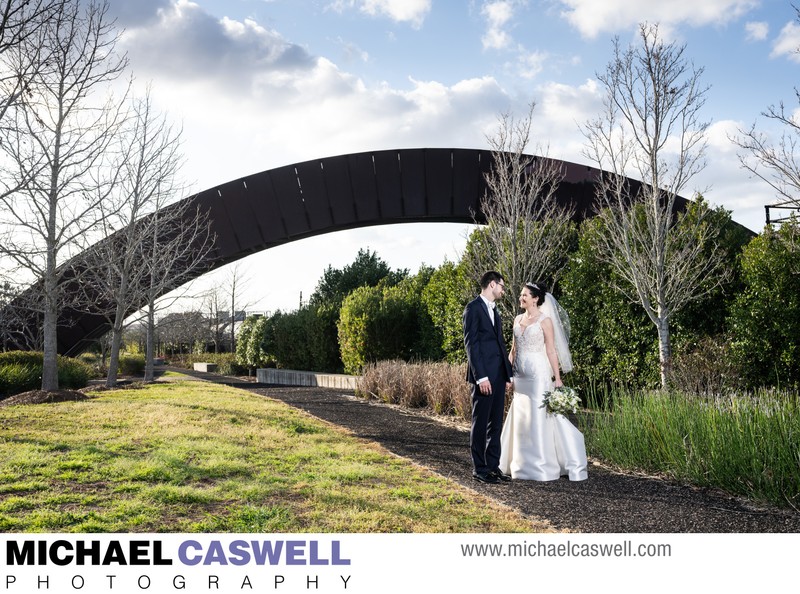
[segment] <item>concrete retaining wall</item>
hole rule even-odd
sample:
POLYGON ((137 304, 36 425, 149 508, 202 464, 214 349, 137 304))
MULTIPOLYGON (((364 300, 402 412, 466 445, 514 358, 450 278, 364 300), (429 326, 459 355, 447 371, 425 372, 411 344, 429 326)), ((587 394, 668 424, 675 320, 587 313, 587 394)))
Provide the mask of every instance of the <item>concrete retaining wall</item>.
POLYGON ((259 383, 296 386, 315 386, 348 390, 350 391, 355 390, 359 377, 339 374, 332 374, 290 370, 280 369, 266 368, 256 370, 256 378, 259 383))
POLYGON ((201 362, 194 362, 193 365, 193 369, 196 371, 212 373, 216 373, 217 371, 218 365, 213 363, 201 362))

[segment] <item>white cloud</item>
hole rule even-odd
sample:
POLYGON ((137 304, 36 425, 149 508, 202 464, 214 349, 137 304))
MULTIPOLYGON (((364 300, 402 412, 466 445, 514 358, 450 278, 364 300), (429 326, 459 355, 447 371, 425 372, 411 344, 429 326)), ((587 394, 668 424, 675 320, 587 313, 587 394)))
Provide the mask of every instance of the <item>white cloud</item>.
POLYGON ((719 125, 712 126, 709 133, 709 142, 706 155, 709 165, 690 181, 690 185, 683 194, 690 198, 694 192, 701 192, 713 207, 721 206, 735 213, 734 220, 752 230, 759 231, 764 225, 764 206, 773 202, 773 192, 766 184, 743 169, 736 154, 736 147, 726 139, 726 135, 736 126, 736 122, 720 122, 719 125))
POLYGON ((544 68, 545 64, 549 58, 549 55, 545 52, 528 52, 521 48, 519 62, 519 74, 522 78, 529 79, 535 78, 544 68))
POLYGON ((789 22, 783 28, 773 45, 773 49, 771 53, 771 57, 777 57, 786 56, 793 61, 800 62, 800 24, 793 22, 789 22))
POLYGON ((488 0, 482 6, 481 13, 486 22, 486 31, 481 38, 484 50, 512 50, 516 55, 516 61, 507 63, 504 68, 509 72, 513 72, 513 76, 529 80, 533 79, 543 71, 545 63, 549 58, 549 54, 542 51, 533 51, 520 44, 514 46, 514 39, 508 30, 517 19, 515 18, 518 10, 527 4, 524 0, 488 0))
POLYGON ((343 60, 347 63, 360 62, 368 63, 370 58, 368 51, 362 50, 358 45, 351 42, 346 41, 340 37, 335 40, 342 49, 343 60))
POLYGON ((733 143, 731 139, 739 135, 739 131, 743 128, 742 123, 730 120, 723 120, 721 121, 712 123, 708 128, 706 133, 709 151, 713 151, 720 156, 725 154, 725 158, 731 158, 737 151, 737 146, 733 143))
POLYGON ((481 11, 487 22, 487 30, 482 39, 484 49, 505 49, 512 43, 513 39, 505 29, 509 22, 513 20, 515 4, 517 3, 512 0, 492 0, 484 4, 481 11))
POLYGON ((118 24, 122 27, 139 26, 153 21, 158 18, 159 11, 167 9, 173 4, 173 0, 138 0, 134 2, 123 0, 110 0, 109 5, 109 14, 118 20, 118 24))
POLYGON ((698 27, 713 24, 724 24, 740 17, 760 5, 757 0, 704 0, 700 3, 696 0, 663 0, 659 2, 644 2, 640 0, 558 0, 563 7, 562 16, 584 36, 591 39, 602 33, 610 33, 630 29, 642 21, 660 23, 664 30, 669 30, 680 24, 687 24, 698 27))
POLYGON ((432 0, 336 0, 329 7, 340 12, 350 9, 357 9, 364 13, 373 17, 387 17, 396 22, 408 23, 415 28, 420 28, 431 9, 432 0))
POLYGON ((159 21, 145 28, 128 28, 123 37, 123 44, 130 56, 136 72, 157 72, 168 76, 173 80, 216 80, 217 84, 233 85, 239 90, 250 85, 255 76, 268 72, 307 70, 313 67, 315 61, 303 47, 288 42, 279 33, 267 29, 252 20, 236 21, 228 18, 216 19, 188 0, 178 0, 171 7, 159 11, 159 21))
POLYGON ((534 113, 535 132, 537 136, 548 139, 550 144, 550 156, 579 163, 587 163, 583 152, 585 140, 580 128, 586 121, 598 114, 602 106, 602 92, 595 79, 588 79, 585 83, 577 87, 558 83, 548 83, 540 88, 537 99, 537 107, 534 113))
POLYGON ((749 41, 762 41, 766 39, 769 33, 769 24, 766 22, 749 22, 745 24, 746 38, 749 41))
POLYGON ((170 116, 183 120, 186 144, 192 151, 188 156, 187 176, 202 189, 265 169, 323 156, 382 149, 423 146, 483 146, 486 126, 510 99, 493 77, 466 79, 449 86, 436 81, 409 80, 409 87, 404 89, 382 84, 368 88, 360 78, 342 70, 326 58, 317 58, 310 67, 254 72, 247 87, 219 85, 199 77, 176 79, 167 71, 150 70, 158 103, 170 106, 170 116))

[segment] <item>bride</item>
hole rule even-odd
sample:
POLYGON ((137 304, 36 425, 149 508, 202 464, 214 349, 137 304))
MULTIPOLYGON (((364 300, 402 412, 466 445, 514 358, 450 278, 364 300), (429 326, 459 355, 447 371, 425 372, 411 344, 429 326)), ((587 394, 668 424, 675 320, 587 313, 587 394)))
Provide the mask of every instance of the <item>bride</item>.
POLYGON ((515 479, 546 481, 556 480, 566 474, 572 481, 587 480, 587 460, 583 435, 567 418, 559 414, 549 414, 543 406, 544 393, 562 385, 559 368, 565 372, 572 371, 572 362, 557 303, 542 284, 525 283, 518 302, 525 311, 515 319, 513 329, 514 338, 509 356, 514 369, 514 397, 502 430, 500 470, 515 479))

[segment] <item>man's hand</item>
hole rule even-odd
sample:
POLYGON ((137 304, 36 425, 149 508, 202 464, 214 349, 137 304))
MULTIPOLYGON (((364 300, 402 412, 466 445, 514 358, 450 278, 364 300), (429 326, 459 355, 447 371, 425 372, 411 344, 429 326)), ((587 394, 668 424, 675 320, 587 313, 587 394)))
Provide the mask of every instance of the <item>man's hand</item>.
POLYGON ((486 380, 479 383, 478 386, 481 394, 486 396, 491 395, 492 391, 491 385, 490 381, 486 380))

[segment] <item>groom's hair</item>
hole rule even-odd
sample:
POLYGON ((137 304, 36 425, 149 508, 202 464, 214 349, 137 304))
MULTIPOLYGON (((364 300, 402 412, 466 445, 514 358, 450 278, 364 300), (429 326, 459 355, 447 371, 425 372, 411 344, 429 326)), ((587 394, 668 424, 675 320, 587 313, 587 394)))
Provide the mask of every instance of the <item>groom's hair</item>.
POLYGON ((499 282, 504 280, 503 276, 499 272, 489 270, 483 274, 480 280, 480 285, 482 289, 486 289, 491 282, 499 282))

